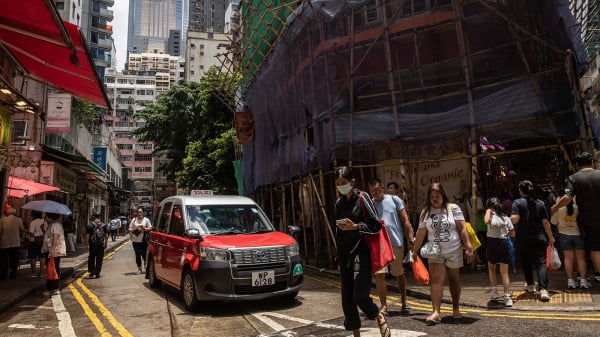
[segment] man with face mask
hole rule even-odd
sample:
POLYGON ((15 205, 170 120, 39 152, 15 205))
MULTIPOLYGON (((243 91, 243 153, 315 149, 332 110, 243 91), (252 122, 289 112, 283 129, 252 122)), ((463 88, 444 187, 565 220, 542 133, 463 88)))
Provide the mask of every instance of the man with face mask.
MULTIPOLYGON (((412 226, 406 212, 403 201, 398 196, 386 194, 385 195, 381 181, 377 178, 370 180, 369 187, 370 193, 373 198, 374 204, 380 219, 384 221, 387 232, 393 247, 393 251, 396 258, 389 266, 391 270, 391 274, 396 277, 401 295, 401 314, 407 314, 411 311, 406 302, 406 277, 404 273, 403 263, 404 255, 404 238, 406 235, 409 250, 412 250, 414 239, 412 226)), ((376 288, 378 292, 381 304, 381 312, 387 315, 387 287, 385 279, 387 267, 375 272, 376 288)))

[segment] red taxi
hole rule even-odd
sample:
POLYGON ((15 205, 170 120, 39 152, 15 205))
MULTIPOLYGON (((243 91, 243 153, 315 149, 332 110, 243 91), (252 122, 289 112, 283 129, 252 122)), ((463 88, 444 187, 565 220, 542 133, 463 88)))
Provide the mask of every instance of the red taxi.
POLYGON ((186 309, 192 310, 202 301, 216 300, 233 301, 261 299, 275 297, 294 299, 303 285, 303 270, 298 243, 289 235, 276 231, 264 213, 254 201, 246 197, 238 196, 173 196, 162 201, 154 221, 148 248, 147 278, 151 287, 158 287, 163 283, 176 288, 180 291, 186 309))

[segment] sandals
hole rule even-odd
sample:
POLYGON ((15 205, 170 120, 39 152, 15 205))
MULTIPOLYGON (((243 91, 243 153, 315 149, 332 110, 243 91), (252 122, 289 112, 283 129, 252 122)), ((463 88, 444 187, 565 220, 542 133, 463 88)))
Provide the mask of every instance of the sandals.
POLYGON ((411 307, 407 304, 403 306, 402 305, 400 312, 402 314, 409 314, 411 309, 411 307))
POLYGON ((442 322, 440 317, 433 318, 432 319, 430 315, 430 317, 426 318, 425 322, 429 325, 441 324, 440 323, 442 322))
POLYGON ((387 319, 383 313, 379 313, 376 319, 377 323, 379 327, 380 333, 382 337, 391 337, 391 331, 388 325, 387 319))

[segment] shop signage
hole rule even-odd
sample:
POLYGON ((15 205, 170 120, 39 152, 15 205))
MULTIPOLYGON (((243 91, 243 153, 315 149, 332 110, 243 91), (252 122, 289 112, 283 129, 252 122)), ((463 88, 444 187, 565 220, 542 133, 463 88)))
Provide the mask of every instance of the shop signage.
POLYGON ((70 132, 71 101, 71 95, 67 94, 48 94, 47 118, 45 131, 48 133, 66 133, 70 132))

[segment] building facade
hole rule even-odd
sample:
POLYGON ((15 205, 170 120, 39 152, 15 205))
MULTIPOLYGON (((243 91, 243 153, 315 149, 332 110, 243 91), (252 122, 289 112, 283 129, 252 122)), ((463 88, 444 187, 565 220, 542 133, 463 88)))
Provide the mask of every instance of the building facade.
POLYGON ((127 52, 130 53, 161 52, 166 52, 169 35, 172 29, 182 32, 183 22, 185 21, 183 8, 184 0, 129 0, 129 14, 128 29, 127 52))
POLYGON ((112 62, 112 52, 113 42, 111 21, 113 20, 113 11, 108 8, 114 6, 114 0, 91 0, 82 2, 78 0, 70 2, 82 3, 81 22, 81 30, 88 44, 89 52, 96 65, 96 69, 101 81, 103 80, 105 69, 110 67, 112 62))
POLYGON ((227 52, 230 44, 229 35, 223 33, 203 32, 189 31, 187 36, 186 47, 185 81, 189 81, 200 82, 205 72, 212 66, 220 66, 222 62, 218 59, 217 55, 227 52))

